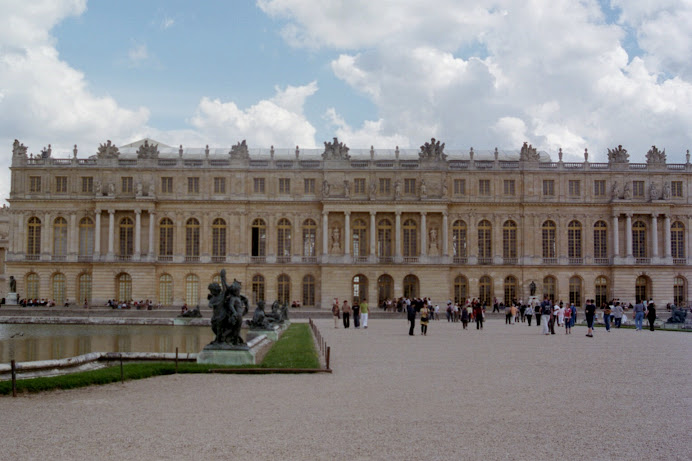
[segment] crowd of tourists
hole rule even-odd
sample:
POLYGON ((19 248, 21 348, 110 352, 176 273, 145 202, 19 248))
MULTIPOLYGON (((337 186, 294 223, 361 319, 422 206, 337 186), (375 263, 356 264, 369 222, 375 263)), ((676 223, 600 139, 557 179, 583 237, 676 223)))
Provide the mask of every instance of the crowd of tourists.
POLYGON ((346 299, 340 305, 338 298, 335 298, 332 307, 332 311, 334 322, 334 328, 338 328, 340 319, 343 323, 343 327, 347 329, 350 328, 350 322, 353 318, 353 325, 355 329, 368 328, 369 306, 366 298, 359 300, 357 298, 351 306, 346 299))
MULTIPOLYGON (((106 304, 106 306, 115 309, 131 309, 133 308, 137 310, 151 310, 154 308, 160 308, 161 304, 156 305, 149 299, 137 301, 130 300, 126 301, 120 301, 113 299, 109 299, 106 304)), ((183 313, 187 311, 187 305, 183 304, 181 310, 183 313)), ((86 299, 84 307, 88 307, 86 299)))

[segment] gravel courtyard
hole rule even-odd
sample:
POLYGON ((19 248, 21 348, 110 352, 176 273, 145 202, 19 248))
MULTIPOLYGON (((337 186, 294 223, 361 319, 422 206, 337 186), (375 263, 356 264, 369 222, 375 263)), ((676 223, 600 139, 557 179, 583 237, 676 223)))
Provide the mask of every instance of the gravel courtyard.
POLYGON ((689 423, 692 419, 692 354, 692 333, 597 329, 594 338, 585 337, 586 327, 575 327, 570 337, 560 328, 554 336, 540 336, 538 327, 504 325, 503 319, 489 319, 483 332, 444 321, 431 322, 427 336, 407 336, 407 321, 371 319, 367 330, 334 329, 332 320, 316 321, 332 349, 332 374, 304 375, 177 375, 75 390, 0 399, 3 427, 0 443, 1 459, 116 459, 139 460, 170 459, 297 459, 361 460, 476 459, 607 459, 640 460, 691 459, 692 451, 689 423))

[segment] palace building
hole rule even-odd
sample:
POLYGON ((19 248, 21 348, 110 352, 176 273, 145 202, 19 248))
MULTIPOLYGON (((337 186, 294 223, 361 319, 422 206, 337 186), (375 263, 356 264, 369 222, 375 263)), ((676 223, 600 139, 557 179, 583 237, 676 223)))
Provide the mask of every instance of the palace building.
POLYGON ((582 305, 587 300, 653 298, 656 303, 684 305, 689 301, 692 270, 692 164, 667 164, 665 152, 652 147, 643 163, 630 163, 627 151, 620 146, 608 150, 608 163, 589 163, 587 151, 581 162, 556 161, 526 144, 518 151, 445 151, 445 145, 434 139, 417 149, 350 149, 336 139, 320 149, 254 149, 241 142, 229 149, 169 147, 148 139, 118 148, 109 141, 84 157, 75 151, 54 157, 50 146, 34 157, 18 140, 13 145, 9 205, 0 212, 0 242, 2 297, 8 290, 6 279, 14 275, 20 297, 103 304, 108 300, 150 299, 165 305, 206 305, 207 287, 225 267, 230 279, 238 279, 251 300, 299 302, 304 306, 329 308, 334 298, 353 300, 366 297, 371 304, 399 296, 430 296, 436 302, 477 297, 485 301, 527 299, 532 281, 537 295, 582 305))

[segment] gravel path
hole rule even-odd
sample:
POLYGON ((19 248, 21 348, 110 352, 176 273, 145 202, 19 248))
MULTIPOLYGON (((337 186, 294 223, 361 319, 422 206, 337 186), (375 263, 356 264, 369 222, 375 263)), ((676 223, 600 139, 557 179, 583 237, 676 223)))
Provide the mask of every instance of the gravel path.
POLYGON ((368 330, 334 329, 332 320, 316 321, 331 347, 333 374, 303 375, 176 375, 82 389, 0 399, 3 428, 0 437, 1 459, 98 459, 143 460, 166 459, 327 459, 331 460, 506 459, 690 459, 692 452, 688 427, 692 416, 692 400, 688 391, 692 376, 692 334, 687 333, 597 329, 594 338, 585 338, 585 328, 577 326, 569 337, 561 329, 556 336, 540 336, 539 328, 522 325, 506 326, 500 319, 490 319, 484 331, 462 331, 459 323, 431 322, 428 336, 408 337, 406 320, 371 320, 368 330))

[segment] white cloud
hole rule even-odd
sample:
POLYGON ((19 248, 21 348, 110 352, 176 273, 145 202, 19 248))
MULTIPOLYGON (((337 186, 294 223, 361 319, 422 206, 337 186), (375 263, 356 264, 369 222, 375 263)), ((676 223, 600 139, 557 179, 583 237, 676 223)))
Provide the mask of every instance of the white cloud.
POLYGON ((175 20, 172 18, 168 17, 164 17, 164 18, 161 22, 161 28, 164 30, 171 28, 175 23, 175 20))
POLYGON ((149 56, 146 44, 141 44, 135 43, 128 51, 128 57, 131 65, 137 66, 149 58, 149 56))
POLYGON ((365 148, 369 146, 380 148, 392 149, 396 146, 407 147, 411 144, 407 136, 399 134, 383 135, 384 130, 384 122, 382 119, 375 121, 364 121, 361 129, 354 129, 338 114, 334 108, 329 108, 326 112, 324 116, 335 129, 335 134, 341 142, 345 142, 348 146, 358 148, 365 148))

